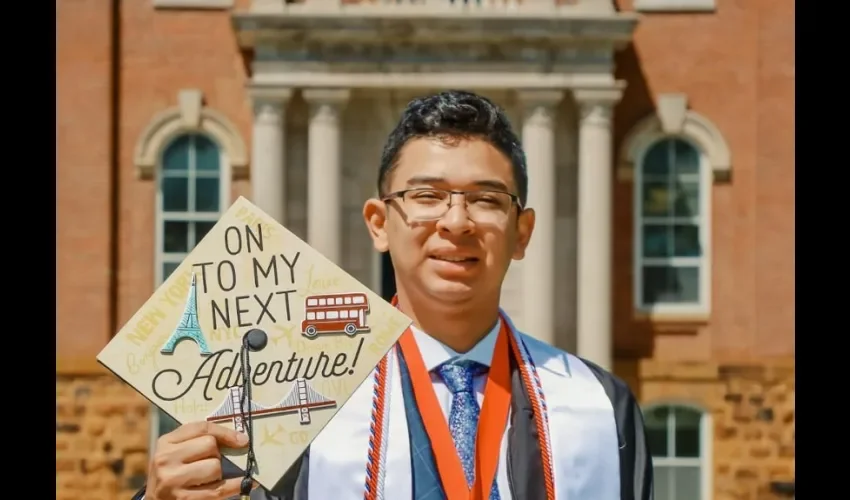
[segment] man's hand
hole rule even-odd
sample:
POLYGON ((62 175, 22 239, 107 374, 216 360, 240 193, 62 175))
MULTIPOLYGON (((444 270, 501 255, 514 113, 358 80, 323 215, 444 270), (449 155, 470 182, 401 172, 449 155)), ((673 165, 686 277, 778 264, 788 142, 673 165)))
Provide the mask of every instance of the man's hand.
POLYGON ((194 422, 183 425, 158 439, 152 458, 147 480, 145 500, 224 500, 240 494, 241 477, 223 480, 222 476, 220 447, 245 448, 249 442, 246 435, 209 422, 194 422))

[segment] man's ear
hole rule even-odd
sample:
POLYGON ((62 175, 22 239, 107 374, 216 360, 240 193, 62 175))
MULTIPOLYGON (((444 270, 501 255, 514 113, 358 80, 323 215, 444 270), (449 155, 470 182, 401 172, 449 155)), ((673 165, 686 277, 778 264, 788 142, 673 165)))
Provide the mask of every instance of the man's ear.
POLYGON ((522 260, 524 256, 534 230, 535 222, 535 215, 534 210, 529 208, 530 209, 525 209, 518 215, 517 222, 517 237, 513 255, 513 260, 522 260))
POLYGON ((386 252, 389 248, 386 234, 387 206, 383 201, 375 198, 371 198, 365 202, 363 209, 363 216, 370 235, 373 241, 374 248, 379 252, 386 252))

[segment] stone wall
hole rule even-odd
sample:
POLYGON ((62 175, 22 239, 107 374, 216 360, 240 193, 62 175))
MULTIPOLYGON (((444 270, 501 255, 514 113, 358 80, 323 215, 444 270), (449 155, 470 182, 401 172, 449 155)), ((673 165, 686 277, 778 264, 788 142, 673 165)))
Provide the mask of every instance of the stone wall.
POLYGON ((793 481, 795 476, 795 370, 793 360, 764 363, 680 363, 668 363, 656 361, 644 361, 638 365, 630 381, 643 405, 649 405, 667 402, 687 402, 701 407, 711 413, 713 424, 713 468, 714 500, 769 500, 785 498, 770 492, 771 481, 793 481))
POLYGON ((56 500, 128 500, 144 482, 147 469, 149 403, 121 381, 110 375, 81 377, 57 376, 56 425, 56 500))

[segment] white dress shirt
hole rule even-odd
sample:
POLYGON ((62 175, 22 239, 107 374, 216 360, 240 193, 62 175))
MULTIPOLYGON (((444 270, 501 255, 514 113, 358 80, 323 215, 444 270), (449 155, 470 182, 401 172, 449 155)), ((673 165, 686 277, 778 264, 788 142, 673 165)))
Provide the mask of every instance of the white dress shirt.
MULTIPOLYGON (((452 395, 440 376, 436 369, 445 362, 454 359, 467 359, 481 364, 490 367, 501 322, 501 319, 488 334, 474 346, 471 350, 464 354, 460 354, 412 325, 411 329, 422 356, 425 367, 429 371, 434 389, 447 420, 451 409, 452 395)), ((488 374, 486 372, 476 376, 473 381, 474 388, 479 406, 483 405, 484 391, 488 374)))

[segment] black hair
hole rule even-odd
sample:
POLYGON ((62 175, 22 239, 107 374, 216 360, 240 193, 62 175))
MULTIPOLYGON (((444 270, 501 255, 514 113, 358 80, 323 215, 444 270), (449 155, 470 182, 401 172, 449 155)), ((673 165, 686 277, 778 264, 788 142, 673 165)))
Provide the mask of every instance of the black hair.
POLYGON ((472 138, 479 138, 485 140, 502 153, 510 160, 521 204, 525 206, 528 187, 528 177, 524 151, 503 110, 485 97, 466 91, 453 90, 414 99, 408 104, 395 128, 389 135, 382 153, 378 179, 378 190, 381 195, 385 195, 390 176, 397 163, 399 153, 405 144, 412 139, 422 137, 433 137, 447 141, 472 138))

